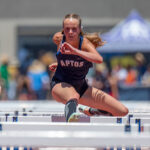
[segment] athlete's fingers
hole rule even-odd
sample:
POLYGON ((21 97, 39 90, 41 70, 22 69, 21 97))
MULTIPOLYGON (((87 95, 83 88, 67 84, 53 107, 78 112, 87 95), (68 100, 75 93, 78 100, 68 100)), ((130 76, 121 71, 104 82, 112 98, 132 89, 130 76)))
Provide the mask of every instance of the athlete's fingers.
POLYGON ((66 42, 65 41, 64 45, 66 48, 67 49, 72 49, 73 47, 73 46, 66 42))
POLYGON ((56 69, 57 68, 50 68, 49 70, 54 72, 56 69))
POLYGON ((61 53, 64 54, 71 54, 72 52, 70 46, 69 47, 68 43, 64 42, 61 47, 60 50, 61 53))
POLYGON ((62 54, 66 54, 70 53, 70 50, 65 49, 64 51, 63 49, 60 51, 62 54))
POLYGON ((61 53, 64 53, 65 51, 65 47, 63 45, 60 50, 61 53))
POLYGON ((54 65, 49 65, 49 70, 52 71, 56 69, 56 66, 54 65))
POLYGON ((71 51, 69 50, 64 50, 66 51, 62 51, 62 54, 71 54, 71 51))
POLYGON ((69 44, 65 42, 64 42, 61 47, 61 49, 65 51, 67 48, 67 50, 71 48, 69 44))

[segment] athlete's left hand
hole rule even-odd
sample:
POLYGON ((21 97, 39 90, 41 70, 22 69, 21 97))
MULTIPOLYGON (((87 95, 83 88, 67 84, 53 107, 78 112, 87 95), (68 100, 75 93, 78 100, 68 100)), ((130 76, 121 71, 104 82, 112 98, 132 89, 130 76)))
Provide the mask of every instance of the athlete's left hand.
POLYGON ((60 50, 62 54, 75 54, 75 48, 73 46, 66 42, 65 42, 61 45, 61 49, 60 50))

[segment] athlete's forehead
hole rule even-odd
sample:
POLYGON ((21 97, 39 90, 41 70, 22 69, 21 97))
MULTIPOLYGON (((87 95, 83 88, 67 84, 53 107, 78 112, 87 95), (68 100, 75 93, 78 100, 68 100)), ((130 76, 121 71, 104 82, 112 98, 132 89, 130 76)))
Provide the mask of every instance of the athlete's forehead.
POLYGON ((63 23, 64 27, 70 26, 71 27, 78 27, 79 25, 79 20, 78 20, 74 18, 68 18, 64 20, 64 25, 63 23))

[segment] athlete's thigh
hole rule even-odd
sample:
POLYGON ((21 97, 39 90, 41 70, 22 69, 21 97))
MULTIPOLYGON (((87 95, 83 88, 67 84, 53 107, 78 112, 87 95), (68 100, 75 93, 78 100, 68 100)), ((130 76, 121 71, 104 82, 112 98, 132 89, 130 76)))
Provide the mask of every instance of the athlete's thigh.
POLYGON ((126 107, 117 100, 111 96, 104 92, 98 89, 93 87, 89 87, 81 98, 80 97, 79 103, 85 105, 89 106, 89 107, 105 110, 110 112, 114 115, 122 115, 126 113, 128 112, 126 111, 128 111, 126 107))
POLYGON ((73 98, 77 99, 77 100, 79 99, 79 95, 76 91, 73 86, 67 83, 63 82, 62 83, 58 83, 53 87, 52 91, 52 95, 54 99, 65 104, 67 101, 73 98))

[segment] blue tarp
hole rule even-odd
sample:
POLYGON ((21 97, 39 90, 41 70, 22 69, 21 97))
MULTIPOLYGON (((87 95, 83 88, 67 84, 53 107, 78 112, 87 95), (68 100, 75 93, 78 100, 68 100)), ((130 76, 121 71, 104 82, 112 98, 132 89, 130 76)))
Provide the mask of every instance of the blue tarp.
POLYGON ((107 43, 102 47, 98 48, 98 51, 101 52, 107 53, 117 52, 150 52, 150 24, 142 18, 140 14, 136 11, 135 10, 131 12, 128 17, 121 22, 108 32, 101 35, 102 39, 106 41, 107 43))

